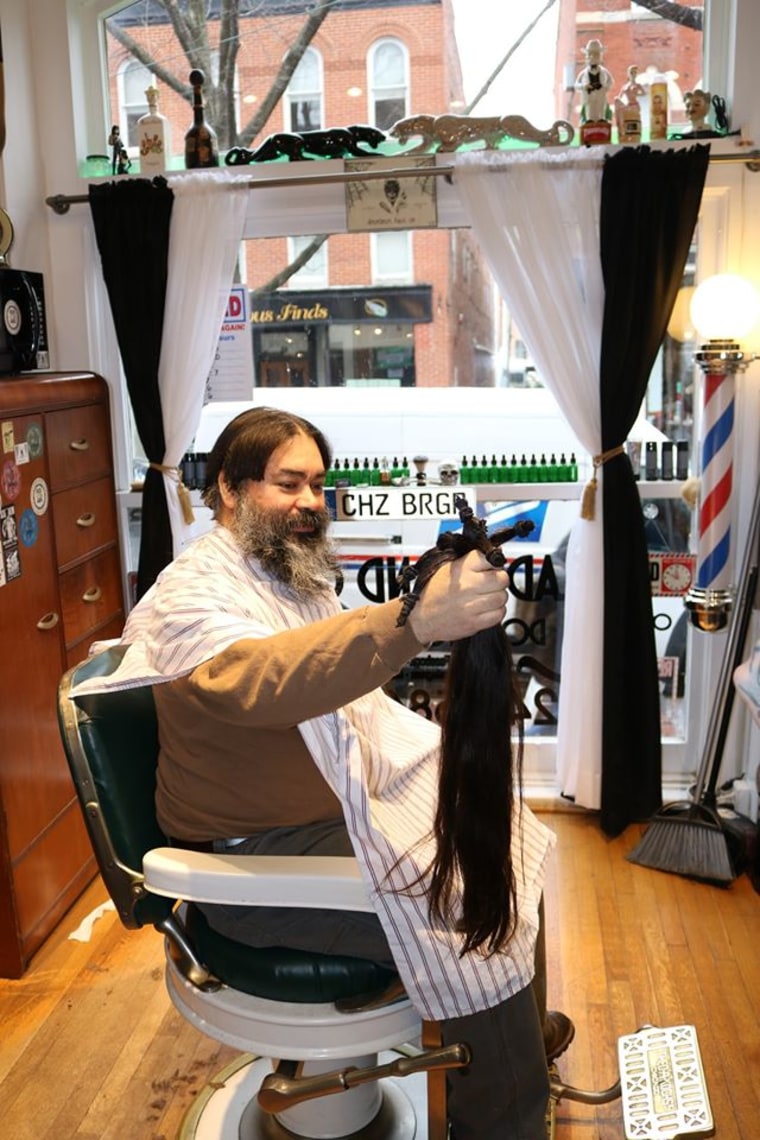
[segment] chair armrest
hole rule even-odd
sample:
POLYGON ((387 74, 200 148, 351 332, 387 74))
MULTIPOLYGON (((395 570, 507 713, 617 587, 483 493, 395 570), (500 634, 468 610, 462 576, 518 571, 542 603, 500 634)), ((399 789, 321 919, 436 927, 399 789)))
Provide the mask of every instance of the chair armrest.
POLYGON ((147 852, 143 861, 144 884, 151 893, 187 901, 257 906, 284 906, 371 912, 374 908, 369 900, 357 861, 350 857, 228 855, 191 851, 178 848, 162 847, 147 852))

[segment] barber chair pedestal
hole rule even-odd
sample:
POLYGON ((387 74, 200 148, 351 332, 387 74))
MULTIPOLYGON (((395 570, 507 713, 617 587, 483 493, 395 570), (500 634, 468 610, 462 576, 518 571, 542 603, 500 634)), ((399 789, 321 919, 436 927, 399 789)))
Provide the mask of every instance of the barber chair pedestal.
MULTIPOLYGON (((321 1100, 312 1101, 277 1115, 265 1114, 258 1105, 256 1095, 262 1081, 273 1069, 268 1059, 243 1055, 217 1074, 202 1091, 184 1121, 177 1140, 291 1140, 295 1137, 336 1137, 330 1126, 342 1128, 340 1135, 358 1140, 429 1140, 426 1124, 426 1082, 423 1073, 401 1080, 391 1078, 369 1085, 363 1085, 342 1094, 324 1099, 324 1120, 320 1115, 321 1100), (367 1124, 357 1127, 357 1119, 367 1119, 367 1124)), ((381 1053, 379 1063, 393 1060, 394 1053, 381 1053)), ((372 1064, 372 1057, 360 1058, 360 1063, 372 1064)), ((315 1069, 309 1064, 307 1072, 312 1073, 315 1069)))
MULTIPOLYGON (((391 1077, 347 1087, 352 1075, 348 1072, 343 1085, 339 1079, 329 1080, 324 1094, 274 1113, 263 1111, 257 1099, 263 1080, 273 1072, 272 1053, 298 1065, 298 1079, 317 1078, 323 1074, 369 1069, 405 1058, 414 1066, 416 1051, 413 1046, 390 1049, 398 1043, 418 1040, 421 1022, 408 999, 349 1014, 338 1012, 334 1003, 289 1005, 225 988, 206 993, 186 978, 167 948, 166 981, 170 998, 180 1013, 206 1035, 245 1052, 243 1057, 216 1076, 186 1118, 179 1140, 290 1140, 291 1136, 322 1140, 350 1137, 354 1140, 426 1140, 426 1074, 412 1073, 401 1082, 391 1077)), ((276 1087, 269 1098, 278 1097, 276 1087)))

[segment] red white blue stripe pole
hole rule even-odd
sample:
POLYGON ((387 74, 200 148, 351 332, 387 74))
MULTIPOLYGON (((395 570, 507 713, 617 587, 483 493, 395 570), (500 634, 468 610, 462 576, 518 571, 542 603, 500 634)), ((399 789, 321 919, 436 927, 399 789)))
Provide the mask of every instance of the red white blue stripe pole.
POLYGON ((698 588, 708 590, 725 590, 731 586, 731 521, 733 470, 733 440, 735 389, 733 368, 721 359, 701 362, 706 369, 703 408, 703 439, 701 457, 701 483, 696 584, 698 588))
POLYGON ((693 325, 704 341, 695 357, 704 374, 703 419, 696 580, 684 599, 693 624, 704 631, 714 632, 724 628, 733 605, 731 530, 733 468, 735 375, 747 365, 737 339, 749 333, 760 314, 760 298, 753 284, 734 274, 719 274, 705 280, 695 289, 690 306, 693 325))

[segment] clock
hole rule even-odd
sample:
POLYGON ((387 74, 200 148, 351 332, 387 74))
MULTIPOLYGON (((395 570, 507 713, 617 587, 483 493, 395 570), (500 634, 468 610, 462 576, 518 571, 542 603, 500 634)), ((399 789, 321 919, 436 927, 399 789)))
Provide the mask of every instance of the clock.
POLYGON ((674 561, 664 565, 662 572, 662 584, 666 593, 679 594, 686 592, 692 583, 693 575, 691 567, 686 561, 674 561))

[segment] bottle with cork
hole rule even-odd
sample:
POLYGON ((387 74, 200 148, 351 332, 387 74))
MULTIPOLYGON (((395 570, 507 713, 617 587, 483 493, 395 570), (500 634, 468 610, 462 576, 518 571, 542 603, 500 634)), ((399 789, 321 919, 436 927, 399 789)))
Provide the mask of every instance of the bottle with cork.
POLYGON ((144 93, 150 110, 137 121, 137 138, 141 173, 148 176, 160 175, 166 171, 171 151, 171 129, 169 121, 158 109, 159 91, 151 84, 144 93))
POLYGON ((215 167, 219 165, 219 157, 217 137, 213 129, 205 120, 203 95, 204 73, 199 69, 193 69, 188 78, 193 90, 193 124, 185 135, 185 168, 192 169, 215 167))

